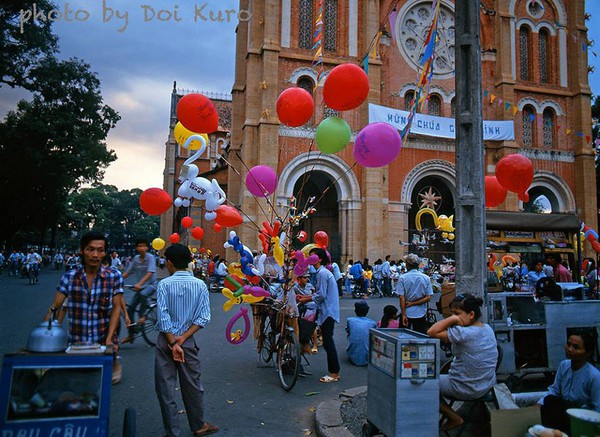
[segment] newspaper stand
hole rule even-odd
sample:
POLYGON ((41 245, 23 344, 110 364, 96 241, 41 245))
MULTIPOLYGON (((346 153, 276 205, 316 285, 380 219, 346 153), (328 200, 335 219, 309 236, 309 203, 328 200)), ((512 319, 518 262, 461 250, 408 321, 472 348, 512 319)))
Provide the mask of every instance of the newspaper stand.
POLYGON ((438 435, 439 385, 439 371, 440 365, 439 340, 408 329, 374 329, 370 329, 370 344, 368 373, 367 423, 363 429, 363 435, 373 435, 378 431, 389 437, 411 436, 420 435, 427 436, 438 435), (426 405, 426 410, 422 409, 426 405))
POLYGON ((109 435, 109 419, 112 367, 113 359, 112 355, 99 354, 87 355, 71 355, 63 353, 51 354, 33 354, 24 352, 4 355, 0 383, 0 427, 3 437, 32 436, 68 436, 105 437, 109 435))

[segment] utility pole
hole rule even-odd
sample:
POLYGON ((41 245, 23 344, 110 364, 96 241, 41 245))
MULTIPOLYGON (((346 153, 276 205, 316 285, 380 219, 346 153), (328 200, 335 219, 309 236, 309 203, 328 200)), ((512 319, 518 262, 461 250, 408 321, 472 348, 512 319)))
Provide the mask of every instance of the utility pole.
POLYGON ((484 194, 484 157, 483 134, 481 52, 480 29, 480 0, 456 0, 455 22, 456 26, 455 47, 455 77, 457 104, 456 117, 456 142, 455 149, 456 171, 456 202, 455 209, 457 237, 456 242, 456 293, 469 293, 484 298, 485 288, 485 254, 486 246, 484 194))

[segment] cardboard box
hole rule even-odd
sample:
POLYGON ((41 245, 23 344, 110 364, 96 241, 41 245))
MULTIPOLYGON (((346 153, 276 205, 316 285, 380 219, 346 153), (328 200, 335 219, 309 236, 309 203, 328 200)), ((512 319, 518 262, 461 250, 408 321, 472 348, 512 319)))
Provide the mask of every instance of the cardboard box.
POLYGON ((532 406, 528 407, 515 409, 500 409, 491 411, 491 433, 492 437, 524 437, 530 427, 537 424, 541 424, 540 408, 537 406, 532 406))

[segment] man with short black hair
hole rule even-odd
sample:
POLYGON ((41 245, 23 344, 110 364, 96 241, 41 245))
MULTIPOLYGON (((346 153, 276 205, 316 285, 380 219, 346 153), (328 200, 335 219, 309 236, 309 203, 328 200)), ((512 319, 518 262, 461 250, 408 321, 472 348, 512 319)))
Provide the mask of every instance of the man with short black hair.
POLYGON ((549 265, 553 268, 553 275, 555 282, 572 282, 572 275, 570 271, 562 264, 562 259, 560 254, 556 253, 551 253, 546 255, 546 260, 549 265))
POLYGON ((201 372, 198 347, 193 336, 209 322, 211 317, 208 290, 204 282, 186 271, 187 266, 192 257, 188 248, 180 244, 174 244, 165 250, 166 266, 171 276, 164 279, 159 283, 157 293, 157 314, 159 335, 157 339, 155 358, 155 387, 160 406, 165 431, 168 437, 181 435, 178 423, 178 409, 175 399, 175 383, 178 378, 191 432, 196 436, 203 436, 217 432, 220 428, 204 420, 203 387, 200 381, 201 372))
MULTIPOLYGON (((48 321, 53 309, 58 316, 64 302, 68 297, 69 340, 70 344, 80 343, 91 344, 97 343, 109 346, 114 345, 115 353, 118 349, 118 340, 116 336, 116 329, 119 319, 123 296, 123 281, 121 273, 111 268, 103 267, 101 263, 106 253, 107 241, 106 237, 98 232, 88 232, 82 236, 80 243, 81 265, 65 273, 61 278, 51 307, 44 318, 48 321)), ((119 382, 121 377, 121 368, 116 359, 113 368, 113 383, 119 382)))
POLYGON ((369 346, 369 330, 377 326, 375 321, 367 317, 369 306, 365 300, 361 300, 354 303, 356 317, 350 317, 347 319, 346 330, 348 337, 348 345, 346 349, 349 361, 356 366, 364 366, 368 364, 369 346))
POLYGON ((400 304, 402 315, 402 324, 408 328, 425 334, 428 328, 426 319, 427 305, 433 295, 433 291, 430 279, 427 275, 419 271, 420 259, 417 254, 408 254, 405 259, 408 271, 398 279, 397 292, 400 297, 400 304))

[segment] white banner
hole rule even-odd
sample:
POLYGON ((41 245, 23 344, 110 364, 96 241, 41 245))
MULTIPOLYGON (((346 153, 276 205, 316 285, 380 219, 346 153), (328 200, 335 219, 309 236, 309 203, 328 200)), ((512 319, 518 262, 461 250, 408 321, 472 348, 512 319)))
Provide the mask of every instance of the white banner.
MULTIPOLYGON (((433 116, 416 113, 410 129, 410 133, 443 138, 455 139, 455 118, 450 118, 433 116)), ((401 130, 406 126, 409 114, 409 112, 369 103, 369 123, 378 122, 385 122, 401 130)), ((490 140, 499 141, 506 140, 514 140, 514 121, 489 121, 483 120, 483 140, 490 140)))

